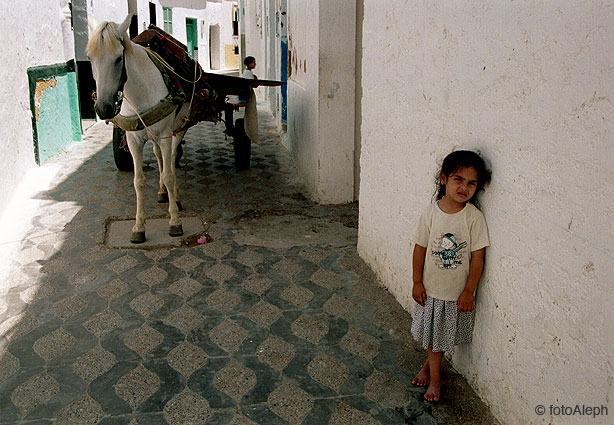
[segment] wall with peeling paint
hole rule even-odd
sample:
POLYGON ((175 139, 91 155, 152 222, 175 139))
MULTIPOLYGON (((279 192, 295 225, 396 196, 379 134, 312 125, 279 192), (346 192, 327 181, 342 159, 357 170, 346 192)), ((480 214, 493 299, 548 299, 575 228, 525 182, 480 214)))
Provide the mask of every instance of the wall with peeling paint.
POLYGON ((365 0, 362 72, 362 136, 359 251, 401 303, 411 311, 411 246, 409 239, 419 215, 431 199, 438 162, 454 148, 479 149, 493 169, 493 183, 480 199, 489 227, 492 245, 487 251, 486 267, 478 292, 475 330, 472 344, 458 348, 452 359, 456 368, 462 372, 503 423, 578 423, 586 420, 575 417, 550 417, 548 405, 607 405, 613 394, 613 321, 614 187, 610 171, 614 154, 614 104, 614 2, 581 2, 500 1, 487 5, 480 1, 434 3, 408 0, 401 8, 397 3, 365 0), (546 416, 535 415, 536 404, 546 405, 546 416))
MULTIPOLYGON (((56 0, 25 0, 19 3, 19 7, 11 7, 4 10, 3 22, 10 22, 14 24, 3 26, 4 39, 12 41, 3 45, 3 64, 0 68, 0 79, 3 83, 0 87, 0 102, 3 106, 0 110, 0 138, 3 142, 3 147, 0 151, 0 169, 2 169, 2 189, 0 193, 0 206, 7 205, 27 172, 35 166, 29 91, 27 69, 32 66, 65 62, 63 38, 60 16, 60 2, 56 0), (32 25, 32 16, 36 16, 36 25, 32 25)), ((5 208, 0 207, 0 217, 5 208)))

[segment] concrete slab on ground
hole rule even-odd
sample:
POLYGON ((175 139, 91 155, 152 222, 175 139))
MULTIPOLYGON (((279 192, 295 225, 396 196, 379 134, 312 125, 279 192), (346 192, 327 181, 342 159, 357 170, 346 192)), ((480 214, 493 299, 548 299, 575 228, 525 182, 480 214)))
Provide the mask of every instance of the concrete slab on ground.
POLYGON ((132 229, 135 224, 135 220, 121 220, 113 221, 108 224, 108 231, 106 241, 106 245, 111 248, 121 248, 142 249, 158 247, 179 247, 187 239, 196 235, 201 234, 206 230, 204 220, 199 217, 184 217, 182 220, 184 235, 180 237, 172 237, 168 235, 169 227, 168 218, 150 219, 146 220, 146 241, 141 244, 135 244, 130 242, 132 229))

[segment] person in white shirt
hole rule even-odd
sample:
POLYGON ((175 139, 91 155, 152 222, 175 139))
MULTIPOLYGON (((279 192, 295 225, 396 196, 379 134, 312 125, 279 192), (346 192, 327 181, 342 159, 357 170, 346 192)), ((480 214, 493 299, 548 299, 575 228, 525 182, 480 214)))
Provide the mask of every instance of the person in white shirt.
POLYGON ((256 59, 252 56, 247 56, 244 60, 244 64, 246 67, 246 69, 243 74, 243 78, 250 79, 258 79, 256 75, 253 73, 253 69, 255 69, 256 65, 256 59))

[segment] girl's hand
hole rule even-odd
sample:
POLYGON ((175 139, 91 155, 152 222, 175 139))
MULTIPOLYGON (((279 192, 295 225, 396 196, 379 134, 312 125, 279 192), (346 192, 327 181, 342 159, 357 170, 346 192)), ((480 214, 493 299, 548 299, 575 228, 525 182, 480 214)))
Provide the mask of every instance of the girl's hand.
POLYGON ((427 296, 426 291, 422 282, 414 282, 412 292, 412 296, 415 301, 422 306, 424 306, 427 296))
POLYGON ((474 296, 472 292, 468 291, 463 291, 459 297, 457 301, 458 311, 461 312, 473 312, 475 307, 474 302, 474 296))

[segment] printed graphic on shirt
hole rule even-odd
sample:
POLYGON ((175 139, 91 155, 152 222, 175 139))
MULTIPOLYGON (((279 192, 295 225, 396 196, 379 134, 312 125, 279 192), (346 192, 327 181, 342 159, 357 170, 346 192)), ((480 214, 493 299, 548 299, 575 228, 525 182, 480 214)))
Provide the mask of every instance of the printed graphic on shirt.
POLYGON ((436 239, 436 245, 440 246, 442 250, 432 250, 432 255, 435 257, 439 267, 446 269, 453 269, 462 264, 463 255, 466 250, 464 249, 467 245, 467 241, 458 241, 455 235, 451 233, 444 233, 441 237, 436 239))

